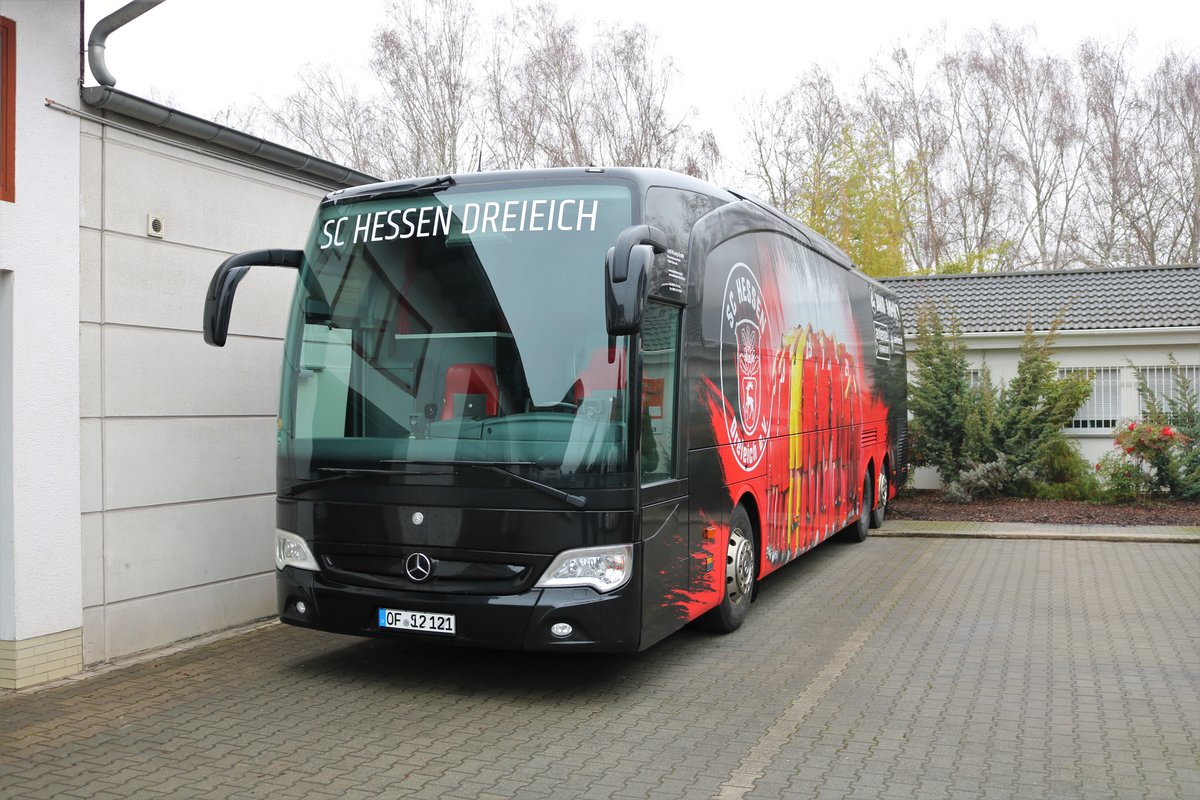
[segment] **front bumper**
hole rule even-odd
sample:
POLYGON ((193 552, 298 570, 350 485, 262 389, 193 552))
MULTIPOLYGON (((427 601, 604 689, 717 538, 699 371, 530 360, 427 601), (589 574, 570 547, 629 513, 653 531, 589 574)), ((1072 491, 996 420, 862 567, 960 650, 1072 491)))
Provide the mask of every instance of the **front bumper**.
POLYGON ((430 640, 465 646, 532 651, 573 650, 600 652, 627 652, 639 649, 641 620, 639 598, 640 582, 637 570, 624 587, 604 595, 587 588, 561 588, 533 589, 513 595, 481 595, 417 592, 364 587, 334 582, 323 574, 289 567, 276 571, 277 599, 280 619, 285 623, 349 635, 430 640), (378 626, 379 608, 399 609, 456 615, 456 632, 453 636, 401 631, 378 626), (573 627, 573 634, 562 638, 550 634, 552 624, 566 622, 573 627), (296 608, 297 601, 303 601, 307 612, 301 615, 296 608))

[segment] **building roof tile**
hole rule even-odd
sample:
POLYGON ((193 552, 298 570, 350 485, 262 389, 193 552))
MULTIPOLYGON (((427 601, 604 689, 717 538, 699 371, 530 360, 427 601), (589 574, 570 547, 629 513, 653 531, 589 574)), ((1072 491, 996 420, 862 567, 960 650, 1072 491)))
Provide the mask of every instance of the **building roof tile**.
POLYGON ((1050 271, 911 276, 882 279, 882 283, 897 294, 905 313, 905 330, 914 334, 918 307, 933 300, 943 321, 956 316, 964 333, 1008 332, 1023 331, 1030 322, 1035 330, 1045 330, 1061 314, 1061 330, 1094 330, 1200 326, 1200 266, 1186 265, 1050 271))

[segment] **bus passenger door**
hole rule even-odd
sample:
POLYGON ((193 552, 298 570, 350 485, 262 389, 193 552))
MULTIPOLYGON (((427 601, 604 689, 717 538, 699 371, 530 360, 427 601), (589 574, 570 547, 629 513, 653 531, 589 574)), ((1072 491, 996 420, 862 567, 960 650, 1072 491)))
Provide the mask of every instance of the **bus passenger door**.
POLYGON ((678 441, 679 427, 678 423, 680 308, 649 301, 644 312, 642 328, 642 360, 640 425, 641 535, 643 540, 642 621, 641 648, 646 647, 678 629, 692 617, 688 610, 689 565, 687 480, 681 477, 678 441))

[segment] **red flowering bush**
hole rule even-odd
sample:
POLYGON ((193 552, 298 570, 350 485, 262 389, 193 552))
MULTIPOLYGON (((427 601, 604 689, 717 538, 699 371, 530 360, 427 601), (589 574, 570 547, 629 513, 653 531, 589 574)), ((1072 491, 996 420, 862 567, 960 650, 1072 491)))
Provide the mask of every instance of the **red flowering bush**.
POLYGON ((1114 446, 1117 451, 1104 457, 1096 467, 1104 479, 1109 498, 1116 501, 1139 500, 1146 494, 1171 492, 1175 451, 1191 441, 1171 426, 1148 422, 1129 422, 1126 426, 1120 427, 1114 432, 1114 446))

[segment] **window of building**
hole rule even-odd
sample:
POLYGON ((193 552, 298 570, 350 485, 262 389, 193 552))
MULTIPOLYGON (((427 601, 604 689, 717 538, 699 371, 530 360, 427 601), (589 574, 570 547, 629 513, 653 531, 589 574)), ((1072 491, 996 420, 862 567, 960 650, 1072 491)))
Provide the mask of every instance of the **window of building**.
POLYGON ((1091 373, 1092 392, 1071 421, 1067 424, 1067 429, 1082 430, 1111 431, 1122 417, 1121 408, 1121 379, 1122 367, 1098 367, 1096 368, 1060 368, 1057 373, 1060 378, 1078 372, 1091 373))
POLYGON ((16 26, 14 21, 5 17, 0 17, 0 201, 13 202, 15 198, 14 185, 15 153, 15 99, 16 81, 15 36, 16 26))
MULTIPOLYGON (((1177 367, 1166 366, 1140 367, 1139 372, 1146 385, 1153 394, 1157 405, 1167 415, 1168 421, 1171 421, 1171 401, 1181 401, 1183 388, 1180 384, 1179 377, 1189 384, 1193 393, 1200 391, 1200 366, 1192 365, 1181 365, 1177 367)), ((1144 398, 1139 395, 1139 416, 1144 418, 1148 410, 1144 398)))

